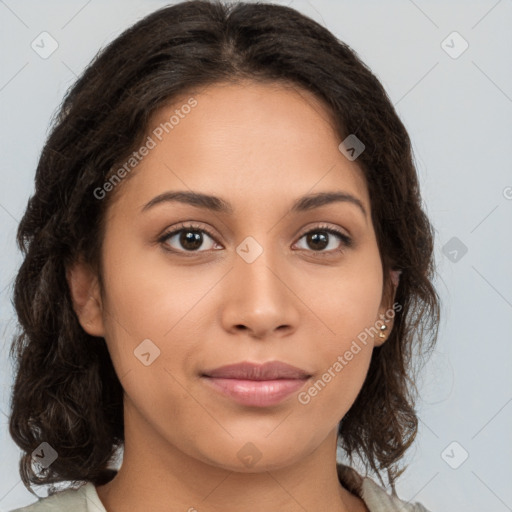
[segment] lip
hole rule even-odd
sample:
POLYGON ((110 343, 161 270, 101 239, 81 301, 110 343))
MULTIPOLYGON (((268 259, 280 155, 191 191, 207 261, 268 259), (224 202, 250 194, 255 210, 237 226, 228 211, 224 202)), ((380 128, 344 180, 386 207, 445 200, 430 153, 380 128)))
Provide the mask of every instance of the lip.
POLYGON ((300 389, 311 376, 304 370, 280 361, 273 361, 260 364, 245 362, 224 366, 203 372, 200 377, 217 391, 239 403, 247 406, 266 407, 278 404, 292 394, 300 389))

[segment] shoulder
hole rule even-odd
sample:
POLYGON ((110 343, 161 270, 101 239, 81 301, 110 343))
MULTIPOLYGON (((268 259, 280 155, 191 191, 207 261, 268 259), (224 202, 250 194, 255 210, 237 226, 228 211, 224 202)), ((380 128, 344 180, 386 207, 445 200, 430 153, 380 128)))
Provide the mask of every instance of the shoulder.
POLYGON ((79 488, 75 489, 68 489, 59 491, 52 495, 47 497, 41 498, 36 502, 27 506, 10 511, 13 512, 67 512, 71 511, 76 512, 87 512, 88 510, 85 492, 87 485, 83 485, 79 488))
POLYGON ((409 503, 401 500, 394 496, 389 495, 386 491, 372 480, 367 477, 363 479, 362 490, 362 498, 365 503, 371 512, 375 511, 384 512, 429 512, 424 506, 419 503, 409 503))
POLYGON ((394 496, 389 495, 385 490, 371 479, 367 477, 363 477, 352 468, 344 465, 338 465, 338 474, 340 481, 347 489, 355 494, 362 499, 370 512, 429 512, 424 506, 419 503, 408 503, 394 496))

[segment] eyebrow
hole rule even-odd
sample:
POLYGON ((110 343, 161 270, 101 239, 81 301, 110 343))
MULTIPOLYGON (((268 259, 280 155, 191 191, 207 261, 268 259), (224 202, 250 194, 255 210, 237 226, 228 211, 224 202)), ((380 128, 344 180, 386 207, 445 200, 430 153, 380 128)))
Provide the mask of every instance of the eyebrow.
MULTIPOLYGON (((169 191, 156 196, 143 206, 142 213, 159 204, 169 202, 178 202, 224 214, 232 214, 234 211, 230 203, 218 197, 197 192, 181 191, 169 191)), ((304 196, 296 200, 292 206, 291 211, 295 213, 307 211, 323 206, 334 203, 345 203, 352 204, 358 207, 366 218, 367 214, 366 210, 360 199, 347 192, 337 191, 339 192, 321 192, 304 196)))

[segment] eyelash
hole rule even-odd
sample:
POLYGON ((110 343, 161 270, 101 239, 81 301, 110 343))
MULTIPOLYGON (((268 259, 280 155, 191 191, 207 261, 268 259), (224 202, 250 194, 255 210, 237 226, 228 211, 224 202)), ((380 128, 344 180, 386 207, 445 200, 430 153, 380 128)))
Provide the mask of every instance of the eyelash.
MULTIPOLYGON (((182 254, 193 256, 199 253, 208 251, 179 251, 174 249, 170 249, 166 242, 175 235, 184 231, 204 232, 216 243, 218 243, 214 235, 207 229, 198 225, 181 223, 176 228, 171 231, 164 233, 158 240, 165 250, 174 254, 182 254)), ((341 248, 329 251, 310 251, 321 257, 343 253, 346 248, 351 248, 353 245, 353 240, 342 232, 334 228, 325 225, 321 225, 303 233, 299 238, 299 240, 311 233, 322 231, 335 236, 343 243, 341 248)))

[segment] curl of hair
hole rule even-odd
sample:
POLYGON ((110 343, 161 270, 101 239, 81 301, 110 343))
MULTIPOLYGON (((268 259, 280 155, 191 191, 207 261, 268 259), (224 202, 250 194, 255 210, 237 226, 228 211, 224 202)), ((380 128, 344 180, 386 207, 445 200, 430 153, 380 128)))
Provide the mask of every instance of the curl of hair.
POLYGON ((26 487, 63 481, 105 483, 116 473, 109 469, 113 456, 124 440, 123 391, 103 339, 92 337, 82 329, 75 314, 66 277, 66 268, 81 257, 97 272, 101 284, 101 252, 106 210, 122 185, 101 201, 93 194, 144 139, 152 113, 176 99, 215 83, 249 80, 286 84, 313 92, 330 109, 341 140, 354 133, 367 147, 357 159, 366 179, 372 207, 372 219, 383 264, 385 289, 389 289, 388 269, 403 270, 395 301, 401 305, 394 318, 394 327, 387 342, 373 352, 369 372, 360 393, 339 426, 339 442, 351 459, 357 454, 382 479, 379 471, 386 471, 393 489, 399 460, 415 438, 418 422, 414 407, 415 389, 412 374, 412 348, 431 349, 436 341, 439 318, 439 301, 433 285, 433 230, 422 208, 410 139, 383 87, 354 51, 319 24, 289 7, 262 3, 223 4, 219 1, 193 0, 165 7, 138 21, 99 53, 65 96, 37 165, 34 190, 18 229, 17 242, 25 257, 14 282, 14 304, 20 326, 10 349, 16 365, 9 428, 12 438, 24 452, 20 462, 20 475, 26 487), (49 467, 34 469, 31 453, 44 441, 58 451, 58 457, 49 467))

